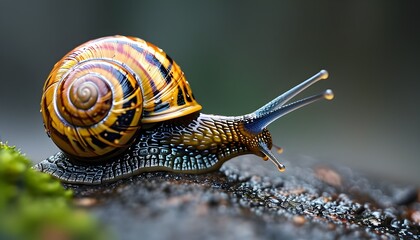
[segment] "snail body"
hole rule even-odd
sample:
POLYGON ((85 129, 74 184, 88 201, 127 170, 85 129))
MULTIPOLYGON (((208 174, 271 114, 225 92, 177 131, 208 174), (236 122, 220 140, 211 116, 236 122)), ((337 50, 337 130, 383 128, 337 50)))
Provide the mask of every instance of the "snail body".
POLYGON ((84 184, 99 184, 113 181, 150 171, 168 171, 184 173, 204 173, 216 170, 226 161, 238 155, 251 154, 272 160, 281 172, 285 168, 271 152, 272 144, 271 136, 266 127, 272 122, 287 113, 320 99, 332 99, 333 95, 330 90, 287 105, 285 103, 304 89, 321 79, 326 79, 329 74, 324 70, 276 98, 253 113, 235 117, 204 114, 199 112, 202 107, 197 102, 179 66, 159 48, 141 39, 121 36, 111 36, 90 41, 74 49, 55 65, 44 86, 41 108, 46 132, 62 151, 39 163, 34 168, 50 174, 67 183, 84 184))

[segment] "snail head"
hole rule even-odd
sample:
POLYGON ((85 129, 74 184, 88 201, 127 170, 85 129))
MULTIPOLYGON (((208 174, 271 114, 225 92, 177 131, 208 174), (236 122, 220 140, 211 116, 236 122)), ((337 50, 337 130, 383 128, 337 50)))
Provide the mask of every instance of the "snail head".
MULTIPOLYGON (((326 70, 322 70, 310 78, 287 91, 252 113, 248 114, 244 116, 244 129, 248 134, 256 137, 257 146, 253 148, 255 154, 263 157, 264 161, 270 159, 277 167, 281 171, 285 171, 285 166, 278 161, 270 149, 273 147, 269 133, 267 129, 267 126, 279 118, 289 113, 306 105, 313 103, 322 99, 331 100, 335 97, 332 90, 328 89, 321 93, 287 104, 286 103, 295 96, 313 84, 321 80, 328 78, 328 73, 326 70)), ((278 152, 283 151, 278 146, 278 152)))

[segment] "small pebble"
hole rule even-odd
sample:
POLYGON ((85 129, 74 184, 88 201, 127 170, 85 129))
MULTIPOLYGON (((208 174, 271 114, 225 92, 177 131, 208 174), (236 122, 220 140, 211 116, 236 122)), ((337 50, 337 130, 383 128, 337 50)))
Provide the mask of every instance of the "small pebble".
POLYGON ((299 226, 300 226, 304 224, 305 224, 306 220, 303 216, 299 215, 295 216, 294 216, 292 220, 293 220, 293 223, 299 226))
POLYGON ((420 224, 420 211, 414 211, 411 215, 411 217, 412 221, 418 224, 420 224))
POLYGON ((342 185, 342 181, 341 177, 337 172, 330 168, 326 167, 317 167, 315 170, 315 176, 322 181, 326 182, 328 184, 333 186, 338 187, 342 185))
POLYGON ((372 219, 369 219, 370 224, 374 226, 379 226, 381 223, 378 219, 374 218, 370 218, 372 219))
POLYGON ((73 200, 73 201, 76 206, 85 207, 89 207, 94 205, 98 203, 98 200, 95 198, 83 197, 85 198, 77 198, 73 200))

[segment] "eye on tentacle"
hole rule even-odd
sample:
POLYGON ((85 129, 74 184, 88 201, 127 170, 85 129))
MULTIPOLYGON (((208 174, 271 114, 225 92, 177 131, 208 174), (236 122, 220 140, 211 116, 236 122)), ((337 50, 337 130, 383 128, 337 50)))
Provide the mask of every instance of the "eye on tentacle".
MULTIPOLYGON (((321 71, 308 79, 287 91, 252 113, 244 116, 245 122, 244 127, 250 134, 259 134, 271 123, 283 116, 306 105, 316 102, 323 99, 332 100, 334 97, 332 90, 328 89, 323 92, 285 105, 289 100, 310 86, 319 81, 328 78, 328 73, 325 69, 321 71)), ((276 159, 274 155, 268 147, 266 143, 259 141, 259 149, 266 159, 270 159, 277 167, 281 172, 285 170, 285 166, 276 159)))

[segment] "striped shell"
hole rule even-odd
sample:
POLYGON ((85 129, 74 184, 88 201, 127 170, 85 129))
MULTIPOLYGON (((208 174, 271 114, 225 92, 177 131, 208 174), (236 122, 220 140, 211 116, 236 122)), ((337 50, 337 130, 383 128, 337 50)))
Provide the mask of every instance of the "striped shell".
POLYGON ((183 116, 199 111, 201 107, 196 101, 180 67, 160 49, 152 44, 138 38, 118 36, 113 36, 90 41, 74 49, 61 59, 54 67, 45 84, 41 104, 41 110, 46 131, 59 148, 68 155, 79 160, 89 160, 107 159, 127 149, 134 140, 142 124, 165 121, 183 116))

